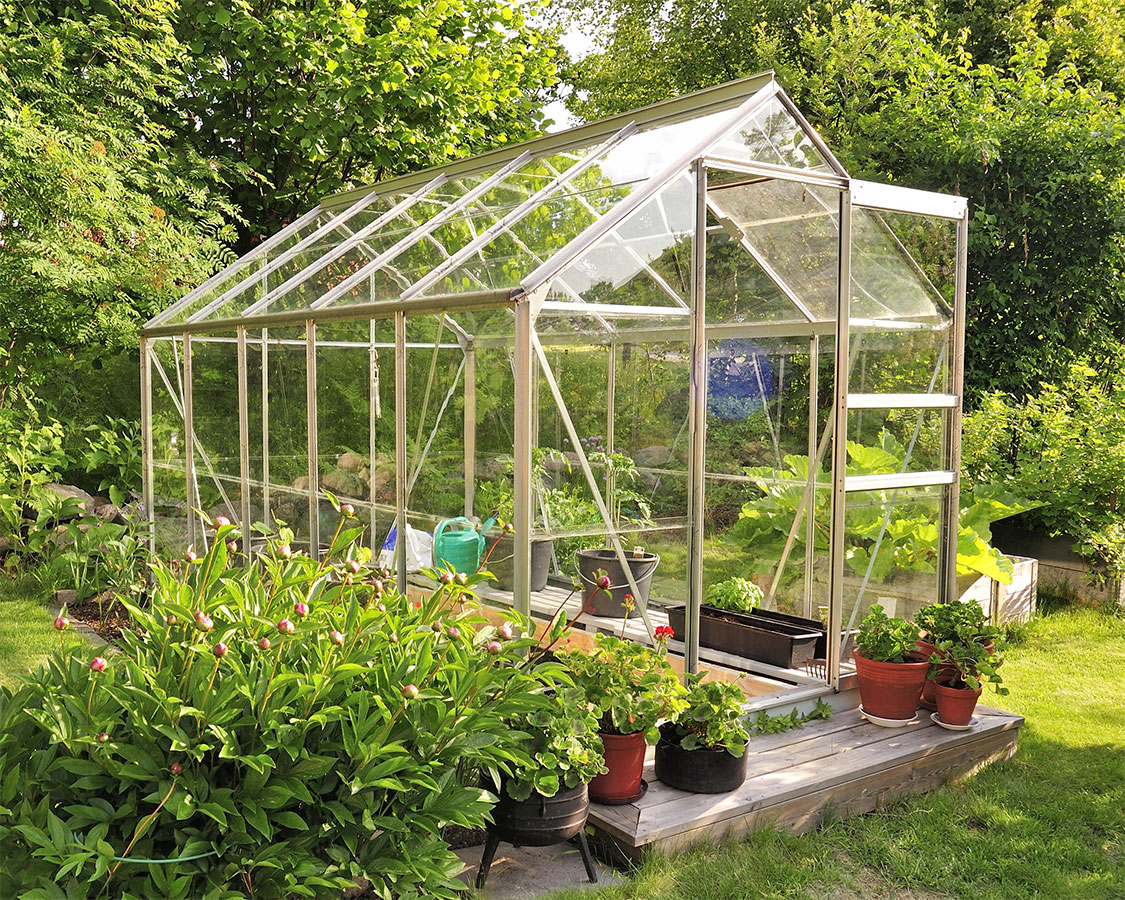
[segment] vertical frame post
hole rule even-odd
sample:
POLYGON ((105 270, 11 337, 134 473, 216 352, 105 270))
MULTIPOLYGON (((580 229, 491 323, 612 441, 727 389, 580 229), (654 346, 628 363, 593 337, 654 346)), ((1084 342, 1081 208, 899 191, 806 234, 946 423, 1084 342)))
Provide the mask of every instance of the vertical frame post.
POLYGON ((472 344, 466 344, 464 348, 465 365, 464 376, 464 443, 465 517, 472 517, 475 501, 475 481, 477 405, 476 386, 476 354, 472 344))
POLYGON ((264 523, 270 526, 270 467, 269 444, 269 378, 268 329, 262 328, 261 358, 262 408, 262 454, 261 469, 262 491, 262 510, 264 523))
POLYGON ((368 493, 370 504, 369 542, 373 560, 376 558, 381 547, 376 526, 376 465, 378 448, 377 433, 377 424, 379 415, 380 401, 378 394, 380 385, 378 348, 376 346, 376 320, 372 318, 369 322, 369 451, 368 469, 369 473, 368 493))
POLYGON ((152 365, 151 361, 152 347, 150 339, 142 336, 139 343, 140 356, 141 406, 140 414, 141 425, 142 465, 142 502, 144 509, 144 518, 148 528, 147 541, 149 552, 155 553, 154 467, 153 461, 152 384, 152 365))
POLYGON ((809 401, 808 450, 809 472, 806 490, 808 499, 805 510, 805 581, 804 614, 807 619, 813 614, 815 521, 816 509, 816 481, 819 458, 817 454, 818 438, 819 350, 819 336, 814 334, 810 337, 809 350, 809 401))
POLYGON ((692 674, 699 669, 699 619, 703 593, 703 576, 706 422, 708 382, 706 331, 706 284, 707 170, 700 160, 694 164, 696 184, 695 228, 692 250, 691 317, 692 336, 690 349, 691 389, 689 400, 689 478, 688 597, 685 620, 685 671, 692 674))
POLYGON ((237 329, 237 371, 238 393, 239 437, 240 493, 242 545, 243 553, 249 558, 251 551, 251 523, 249 439, 248 368, 247 345, 247 328, 240 325, 237 329))
MULTIPOLYGON (((186 486, 186 495, 189 529, 188 533, 189 545, 194 545, 198 539, 197 516, 195 512, 197 493, 195 486, 193 399, 192 376, 192 338, 190 333, 186 332, 182 334, 183 364, 183 404, 185 437, 184 442, 186 486)), ((203 537, 205 545, 206 537, 204 532, 203 537)))
POLYGON ((957 397, 957 404, 951 411, 946 450, 949 470, 953 473, 954 481, 944 490, 942 543, 940 549, 940 572, 939 595, 945 603, 956 599, 957 551, 959 528, 959 494, 965 345, 968 223, 968 209, 957 223, 955 271, 955 292, 952 328, 951 392, 957 397))
POLYGON ((526 615, 530 613, 530 536, 532 525, 531 471, 533 438, 532 431, 532 306, 535 301, 532 296, 523 296, 515 308, 514 358, 513 362, 515 386, 514 416, 513 520, 515 525, 513 559, 513 604, 518 611, 526 615))
POLYGON ((840 234, 838 269, 838 290, 835 347, 831 513, 830 542, 829 615, 827 649, 828 674, 834 688, 839 688, 842 647, 842 626, 844 579, 845 510, 846 506, 845 481, 847 457, 847 407, 849 376, 850 336, 851 222, 851 189, 840 192, 839 222, 840 234))
POLYGON ((395 562, 398 590, 405 594, 407 586, 407 568, 406 545, 407 523, 406 497, 407 477, 406 367, 406 317, 404 312, 398 310, 395 314, 395 375, 396 469, 395 485, 396 499, 396 525, 395 562))
MULTIPOLYGON (((607 411, 605 442, 606 454, 613 454, 615 450, 615 414, 617 345, 615 341, 610 341, 608 345, 607 376, 607 411)), ((606 498, 614 497, 614 482, 611 467, 607 466, 606 474, 606 498)))
POLYGON ((306 382, 307 416, 308 494, 310 557, 319 560, 320 550, 319 519, 319 491, 317 382, 316 322, 310 319, 306 321, 306 382))

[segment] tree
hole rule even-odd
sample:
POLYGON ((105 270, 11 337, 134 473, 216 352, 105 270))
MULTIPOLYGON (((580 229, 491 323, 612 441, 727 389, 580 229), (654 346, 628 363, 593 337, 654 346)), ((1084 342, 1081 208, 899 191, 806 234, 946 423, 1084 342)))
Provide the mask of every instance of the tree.
POLYGON ((734 0, 679 0, 657 8, 648 0, 609 0, 595 10, 605 37, 597 53, 571 67, 572 108, 582 116, 599 116, 771 67, 854 175, 966 195, 971 203, 967 382, 971 393, 996 388, 1020 394, 1034 391, 1040 380, 1058 378, 1077 355, 1105 356, 1125 335, 1125 118, 1114 90, 1122 81, 1125 29, 1104 4, 1090 0, 1060 7, 1003 0, 971 7, 948 0, 930 12, 859 2, 840 10, 830 4, 734 0))
POLYGON ((175 89, 169 70, 177 49, 168 22, 169 4, 163 0, 105 0, 78 18, 43 16, 34 8, 4 1, 0 3, 0 317, 8 326, 0 347, 0 408, 29 397, 47 381, 59 393, 85 363, 134 345, 137 325, 193 285, 227 257, 223 242, 233 237, 224 221, 233 211, 216 190, 220 183, 214 170, 195 153, 175 145, 174 135, 151 115, 175 89))
POLYGON ((520 8, 507 0, 398 0, 375 4, 362 0, 327 3, 293 0, 216 4, 206 0, 181 0, 176 34, 189 50, 176 109, 199 124, 182 136, 201 154, 217 162, 246 221, 242 240, 272 231, 331 192, 531 136, 538 120, 539 93, 555 82, 555 43, 526 22, 520 8))

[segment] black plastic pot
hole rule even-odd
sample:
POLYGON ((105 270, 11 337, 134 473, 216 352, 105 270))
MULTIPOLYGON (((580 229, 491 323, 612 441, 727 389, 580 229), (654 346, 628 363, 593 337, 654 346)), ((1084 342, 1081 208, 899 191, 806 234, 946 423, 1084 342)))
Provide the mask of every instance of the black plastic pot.
MULTIPOLYGON (((484 568, 493 574, 496 580, 495 584, 500 590, 511 591, 514 587, 514 538, 510 535, 504 535, 495 546, 484 568)), ((548 580, 553 542, 549 539, 536 540, 532 539, 531 546, 530 591, 536 592, 545 589, 548 580)), ((486 537, 486 549, 491 546, 494 538, 486 537)))
POLYGON ((711 750, 707 749, 686 750, 680 747, 673 723, 666 723, 660 727, 661 738, 655 749, 655 774, 658 780, 671 787, 688 792, 718 794, 736 790, 745 781, 748 750, 740 757, 734 757, 724 749, 711 750))
POLYGON ((576 562, 583 585, 585 602, 589 607, 589 613, 593 615, 619 618, 637 616, 640 607, 648 602, 652 579, 660 560, 657 554, 645 553, 637 558, 627 552, 627 558, 636 588, 636 593, 631 587, 615 551, 606 549, 577 550, 576 562), (611 584, 608 591, 597 588, 597 573, 600 569, 609 576, 611 584), (634 609, 627 611, 625 607, 625 595, 634 593, 634 609))
MULTIPOLYGON (((803 668, 807 661, 824 652, 825 636, 822 626, 815 621, 768 611, 755 611, 750 614, 721 610, 703 604, 700 610, 699 645, 784 668, 803 668)), ((668 622, 678 637, 683 637, 685 622, 685 606, 667 607, 668 622)))

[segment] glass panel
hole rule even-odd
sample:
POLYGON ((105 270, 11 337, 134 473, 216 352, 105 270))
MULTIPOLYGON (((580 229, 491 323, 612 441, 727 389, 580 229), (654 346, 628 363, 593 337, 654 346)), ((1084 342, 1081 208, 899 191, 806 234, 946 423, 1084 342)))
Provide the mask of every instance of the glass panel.
POLYGON ((692 242, 695 208, 695 180, 692 174, 684 173, 637 210, 584 254, 564 269, 552 283, 551 299, 633 305, 684 306, 690 292, 692 242))
POLYGON ((306 379, 306 348, 304 328, 277 328, 269 330, 266 352, 268 415, 267 447, 269 466, 269 512, 272 524, 284 523, 294 531, 296 546, 307 552, 309 548, 307 388, 306 379))
MULTIPOLYGON (((852 219, 852 284, 851 315, 855 317, 905 319, 923 322, 939 322, 949 318, 947 303, 880 214, 866 209, 854 208, 852 219)), ((936 274, 952 274, 952 254, 955 247, 955 223, 945 220, 929 220, 915 217, 914 229, 905 228, 908 217, 898 216, 894 219, 906 237, 936 274)))
POLYGON ((237 378, 237 339, 232 336, 195 337, 191 342, 195 464, 197 491, 197 508, 202 510, 213 520, 220 515, 228 517, 234 524, 242 524, 240 463, 239 456, 239 416, 237 378))
POLYGON ((856 324, 853 319, 851 341, 851 371, 848 388, 851 393, 949 393, 951 389, 951 336, 948 323, 936 326, 901 323, 883 328, 863 327, 856 324))
POLYGON ((849 457, 847 475, 860 475, 947 470, 948 466, 946 443, 951 414, 949 409, 887 409, 853 410, 849 411, 848 430, 849 457))
POLYGON ((797 168, 830 170, 828 165, 807 134, 776 97, 770 99, 763 107, 707 151, 707 155, 737 160, 764 162, 797 168))
MULTIPOLYGON (((264 410, 262 331, 249 331, 246 340, 247 378, 248 439, 250 519, 251 525, 269 521, 265 503, 264 474, 263 414, 264 410)), ((251 548, 261 549, 265 542, 261 535, 248 533, 251 548)))
MULTIPOLYGON (((739 242, 739 237, 722 232, 709 232, 706 241, 707 267, 706 304, 706 319, 709 324, 757 323, 790 321, 802 328, 807 320, 739 242)), ((709 225, 714 223, 713 217, 709 214, 709 225)))
POLYGON ((180 339, 156 339, 151 344, 153 354, 152 377, 153 514, 157 551, 166 558, 174 558, 183 554, 190 543, 189 505, 187 501, 186 468, 184 456, 185 436, 182 408, 181 374, 182 348, 180 339))
POLYGON ((906 490, 857 492, 846 495, 845 567, 843 591, 843 633, 842 660, 850 663, 854 632, 875 602, 881 604, 889 615, 910 618, 921 606, 938 601, 939 540, 943 524, 942 505, 945 489, 940 486, 906 490))

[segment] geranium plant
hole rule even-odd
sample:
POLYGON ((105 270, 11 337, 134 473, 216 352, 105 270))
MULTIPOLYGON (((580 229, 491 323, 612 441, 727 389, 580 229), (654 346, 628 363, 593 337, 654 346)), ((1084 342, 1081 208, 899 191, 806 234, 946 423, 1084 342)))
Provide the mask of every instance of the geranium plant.
POLYGON ((745 696, 736 684, 718 681, 702 682, 699 676, 692 676, 685 707, 676 714, 670 731, 683 749, 725 750, 733 756, 741 757, 745 752, 749 735, 742 719, 745 696))
POLYGON ((938 643, 938 651, 930 659, 929 678, 953 688, 977 691, 985 684, 992 684, 1000 695, 1008 694, 1008 689, 1001 686, 1003 680, 998 671, 1003 659, 994 647, 979 640, 970 638, 943 641, 938 643))
POLYGON ((610 734, 629 734, 644 733, 648 743, 655 744, 659 738, 657 723, 661 718, 673 716, 686 706, 686 690, 665 657, 663 643, 656 649, 631 641, 600 633, 595 636, 595 647, 589 652, 573 650, 558 655, 572 674, 575 684, 582 689, 586 699, 598 709, 600 722, 599 731, 610 734))

